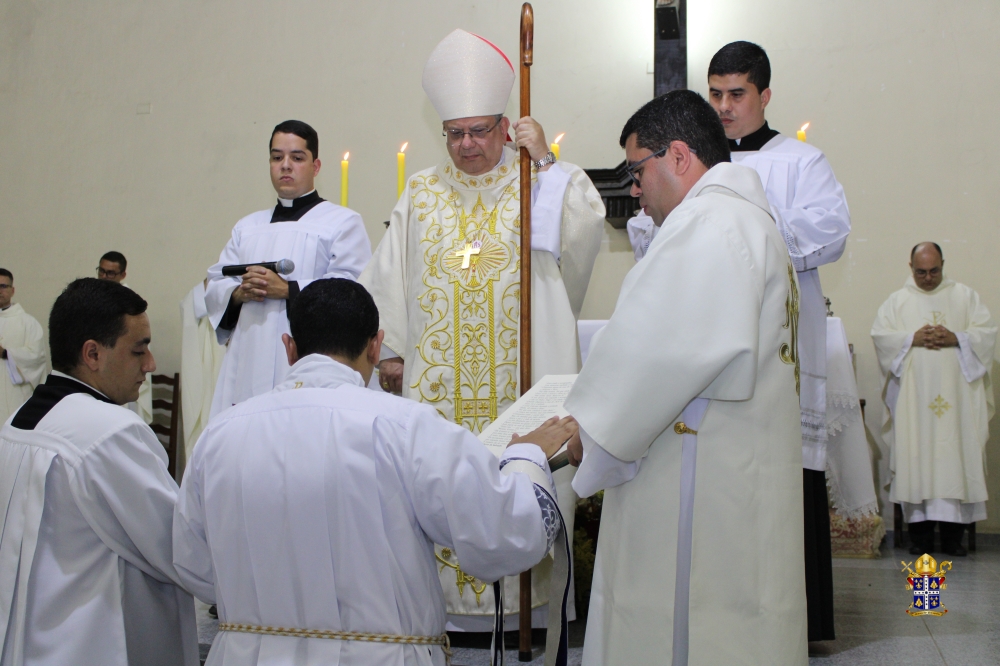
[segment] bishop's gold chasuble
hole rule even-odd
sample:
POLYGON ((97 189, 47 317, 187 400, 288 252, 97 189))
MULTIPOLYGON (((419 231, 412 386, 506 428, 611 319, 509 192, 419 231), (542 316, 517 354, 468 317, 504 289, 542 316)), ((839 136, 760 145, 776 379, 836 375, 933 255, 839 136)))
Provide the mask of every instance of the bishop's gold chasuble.
POLYGON ((951 499, 966 503, 985 502, 988 497, 985 475, 985 447, 988 437, 988 422, 993 414, 993 395, 990 372, 992 365, 997 326, 975 291, 965 285, 946 279, 931 292, 922 291, 910 277, 902 289, 894 293, 880 308, 871 332, 884 379, 883 399, 894 411, 885 410, 882 433, 890 449, 891 501, 917 504, 930 499, 951 499), (959 336, 961 346, 934 350, 910 346, 914 332, 928 324, 944 326, 959 336), (960 359, 964 353, 977 359, 986 372, 970 381, 960 359))
MULTIPOLYGON (((515 153, 507 147, 497 168, 477 177, 458 171, 451 160, 411 176, 391 217, 390 226, 359 281, 370 291, 379 309, 386 346, 404 358, 403 396, 433 405, 442 416, 478 434, 517 399, 520 278, 520 211, 519 166, 515 153)), ((549 374, 573 374, 579 370, 576 317, 582 304, 603 229, 604 208, 599 195, 580 168, 560 162, 559 167, 571 177, 562 202, 560 263, 548 252, 532 252, 533 379, 549 374)), ((492 587, 464 573, 450 549, 438 547, 436 553, 449 613, 493 616, 492 587)), ((551 563, 549 557, 535 569, 533 607, 547 603, 547 571, 551 563)), ((507 579, 507 611, 517 612, 517 578, 507 579)), ((572 492, 568 483, 559 486, 560 499, 572 492)))

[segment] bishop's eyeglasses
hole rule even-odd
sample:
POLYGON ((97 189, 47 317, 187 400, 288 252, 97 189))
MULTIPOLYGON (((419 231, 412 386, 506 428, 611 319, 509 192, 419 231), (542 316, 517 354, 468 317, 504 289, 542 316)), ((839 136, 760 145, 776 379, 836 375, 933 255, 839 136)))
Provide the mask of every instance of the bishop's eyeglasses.
POLYGON ((467 134, 475 141, 481 142, 485 140, 488 134, 496 128, 500 123, 498 120, 493 126, 488 128, 480 127, 473 128, 469 130, 465 130, 458 128, 445 128, 442 133, 447 139, 448 144, 454 146, 460 144, 464 139, 467 134))

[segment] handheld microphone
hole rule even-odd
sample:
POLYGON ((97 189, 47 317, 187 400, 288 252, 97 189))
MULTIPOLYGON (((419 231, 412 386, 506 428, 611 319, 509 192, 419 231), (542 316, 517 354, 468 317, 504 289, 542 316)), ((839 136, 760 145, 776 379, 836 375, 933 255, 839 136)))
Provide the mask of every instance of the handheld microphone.
POLYGON ((294 262, 289 259, 281 259, 281 260, 269 262, 257 262, 245 264, 223 266, 222 271, 222 276, 239 277, 246 273, 248 268, 252 266, 259 266, 282 275, 289 275, 295 268, 294 262))

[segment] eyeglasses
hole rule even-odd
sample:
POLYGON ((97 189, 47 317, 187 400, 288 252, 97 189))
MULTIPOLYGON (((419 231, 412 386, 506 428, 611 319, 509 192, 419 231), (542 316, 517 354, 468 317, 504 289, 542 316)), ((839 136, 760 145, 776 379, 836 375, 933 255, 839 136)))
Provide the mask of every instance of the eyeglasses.
POLYGON ((114 279, 121 275, 123 271, 107 270, 99 267, 96 269, 98 278, 105 278, 114 279))
POLYGON ((667 152, 667 147, 664 148, 631 165, 626 166, 626 170, 634 185, 641 188, 640 180, 641 174, 639 170, 646 161, 663 155, 667 152))
POLYGON ((13 288, 13 284, 0 284, 0 290, 4 290, 13 288))
POLYGON ((499 121, 489 128, 474 128, 466 131, 459 128, 446 128, 441 134, 447 138, 448 144, 453 146, 461 143, 467 134, 475 141, 484 141, 489 133, 501 123, 499 121))

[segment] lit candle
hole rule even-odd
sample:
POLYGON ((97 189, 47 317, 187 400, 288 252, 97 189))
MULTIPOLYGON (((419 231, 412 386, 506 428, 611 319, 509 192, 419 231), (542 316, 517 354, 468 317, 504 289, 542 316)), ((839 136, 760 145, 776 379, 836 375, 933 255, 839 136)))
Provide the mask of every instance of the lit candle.
POLYGON ((347 207, 348 203, 349 163, 349 152, 346 152, 341 163, 341 206, 347 207))
POLYGON ((807 122, 797 131, 797 137, 799 141, 806 142, 806 130, 811 123, 807 122))
POLYGON ((550 144, 550 149, 552 153, 553 153, 557 160, 560 158, 560 152, 559 143, 566 133, 561 133, 556 136, 552 144, 550 144))
POLYGON ((397 198, 402 195, 405 188, 406 175, 405 172, 405 151, 409 142, 405 142, 401 147, 397 155, 397 198))

